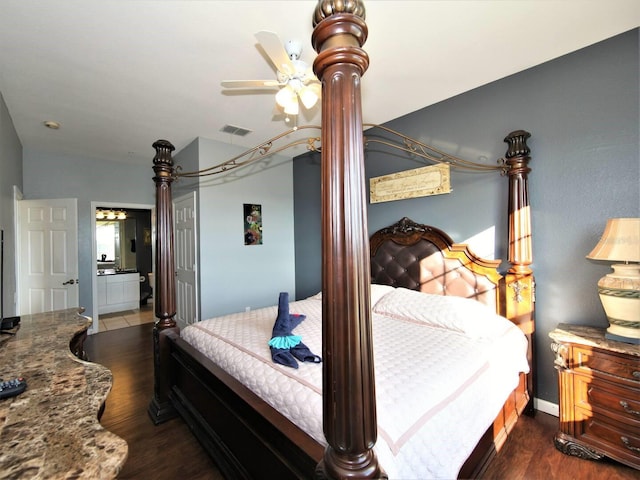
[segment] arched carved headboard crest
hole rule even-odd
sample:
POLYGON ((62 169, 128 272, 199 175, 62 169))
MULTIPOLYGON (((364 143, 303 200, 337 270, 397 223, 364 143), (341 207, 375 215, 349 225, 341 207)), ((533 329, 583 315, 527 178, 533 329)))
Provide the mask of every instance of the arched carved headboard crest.
POLYGON ((422 239, 430 241, 435 244, 441 249, 447 248, 454 244, 453 240, 443 231, 435 227, 417 223, 407 217, 404 217, 394 224, 379 230, 370 238, 370 248, 373 256, 381 244, 386 241, 391 241, 403 245, 411 245, 422 239))

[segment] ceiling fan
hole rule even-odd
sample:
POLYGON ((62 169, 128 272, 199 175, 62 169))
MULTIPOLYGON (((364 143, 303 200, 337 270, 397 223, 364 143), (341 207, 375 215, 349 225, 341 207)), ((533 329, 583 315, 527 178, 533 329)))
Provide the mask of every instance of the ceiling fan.
POLYGON ((284 113, 288 116, 298 115, 300 101, 306 109, 312 108, 319 99, 321 91, 320 83, 313 73, 312 68, 299 58, 303 47, 299 41, 288 41, 283 44, 276 33, 264 31, 260 31, 254 35, 275 67, 277 75, 276 80, 230 80, 221 82, 222 87, 234 89, 269 89, 278 90, 275 99, 277 104, 284 109, 284 113))

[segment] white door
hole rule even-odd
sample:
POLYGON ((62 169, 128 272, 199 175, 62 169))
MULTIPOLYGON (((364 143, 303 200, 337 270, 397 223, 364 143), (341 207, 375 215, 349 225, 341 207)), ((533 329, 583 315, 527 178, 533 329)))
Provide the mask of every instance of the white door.
POLYGON ((19 288, 19 314, 32 314, 75 307, 79 306, 77 223, 77 199, 42 199, 40 200, 22 200, 18 202, 19 288))
POLYGON ((181 327, 199 321, 197 278, 197 236, 196 213, 196 193, 193 192, 173 200, 174 230, 174 241, 176 276, 176 320, 181 327))

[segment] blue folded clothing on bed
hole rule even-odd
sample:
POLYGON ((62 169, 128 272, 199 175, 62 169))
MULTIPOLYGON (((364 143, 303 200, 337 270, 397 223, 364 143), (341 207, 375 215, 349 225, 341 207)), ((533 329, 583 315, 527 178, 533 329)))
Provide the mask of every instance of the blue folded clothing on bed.
POLYGON ((305 315, 289 313, 288 292, 281 292, 279 297, 278 310, 278 314, 272 332, 272 337, 269 344, 273 361, 280 364, 294 368, 298 368, 298 364, 296 358, 301 361, 317 363, 321 362, 321 358, 311 352, 298 335, 293 335, 292 331, 307 317, 305 315))

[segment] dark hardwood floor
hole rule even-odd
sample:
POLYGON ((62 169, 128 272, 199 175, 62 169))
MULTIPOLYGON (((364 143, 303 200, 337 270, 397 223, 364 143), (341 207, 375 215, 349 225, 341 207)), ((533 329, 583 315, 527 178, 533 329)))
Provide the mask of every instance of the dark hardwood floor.
POLYGON ((503 447, 490 464, 482 478, 494 480, 634 480, 640 479, 640 471, 613 461, 592 461, 566 455, 557 450, 553 444, 553 438, 558 428, 558 418, 538 411, 534 417, 522 416, 503 447))
POLYGON ((129 449, 128 458, 118 479, 189 480, 219 480, 224 479, 181 418, 177 418, 155 427, 146 412, 153 390, 152 323, 103 332, 89 336, 85 342, 85 348, 90 360, 106 366, 113 372, 113 387, 107 399, 101 423, 107 429, 127 441, 129 449))
MULTIPOLYGON (((217 480, 223 478, 210 458, 206 455, 185 424, 178 418, 158 426, 153 425, 146 411, 153 392, 152 338, 153 323, 97 333, 87 338, 85 348, 91 360, 102 364, 111 369, 114 379, 113 388, 107 400, 101 422, 104 427, 127 441, 129 446, 129 457, 118 479, 191 480, 217 480)), ((538 412, 534 418, 524 417, 520 420, 504 446, 489 466, 482 478, 500 480, 601 480, 639 480, 640 472, 615 462, 596 462, 567 456, 556 450, 553 444, 553 436, 557 427, 557 417, 538 412)))

